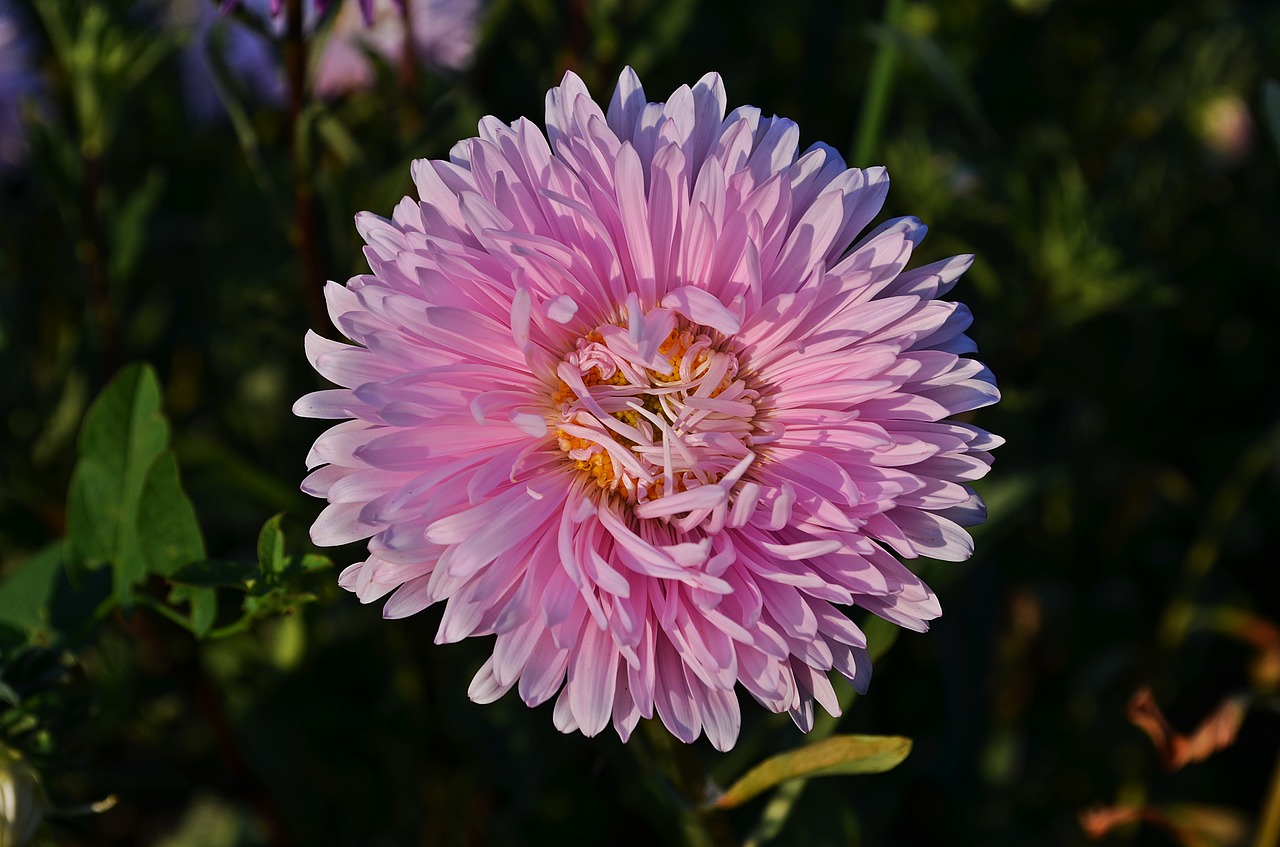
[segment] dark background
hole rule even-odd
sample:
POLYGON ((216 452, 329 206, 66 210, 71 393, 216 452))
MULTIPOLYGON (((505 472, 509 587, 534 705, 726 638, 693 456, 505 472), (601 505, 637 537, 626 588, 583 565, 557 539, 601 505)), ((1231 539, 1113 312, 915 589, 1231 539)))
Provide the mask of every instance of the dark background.
MULTIPOLYGON (((420 68, 411 80, 384 66, 373 90, 318 104, 349 146, 316 129, 303 180, 315 193, 318 266, 339 282, 364 268, 351 216, 364 208, 384 214, 408 191, 411 159, 441 156, 485 114, 541 120, 544 92, 572 67, 604 102, 622 65, 635 65, 652 100, 718 69, 734 105, 750 103, 798 121, 804 146, 820 139, 852 154, 874 60, 886 40, 898 46, 884 126, 861 165, 888 164, 893 183, 884 216, 916 214, 932 228, 917 262, 973 251, 978 259, 953 295, 971 305, 981 357, 996 373, 1005 399, 972 419, 1008 439, 981 490, 991 510, 968 563, 921 563, 946 612, 928 635, 902 634, 839 731, 910 735, 916 747, 903 765, 888 774, 811 781, 775 844, 1083 844, 1077 813, 1091 805, 1150 805, 1176 816, 1194 805, 1218 822, 1256 819, 1280 745, 1275 674, 1249 635, 1280 616, 1277 588, 1280 422, 1280 148, 1263 115, 1263 81, 1280 76, 1280 6, 1267 2, 964 0, 896 5, 890 28, 880 3, 493 0, 471 68, 451 75, 420 68), (1150 742, 1124 715, 1130 695, 1147 683, 1177 729, 1189 732, 1228 695, 1253 698, 1237 743, 1207 761, 1167 774, 1150 742)), ((488 639, 433 647, 438 610, 394 623, 335 588, 331 570, 310 580, 321 601, 232 638, 203 643, 154 614, 116 615, 64 642, 89 709, 61 730, 64 758, 46 774, 52 798, 66 806, 117 795, 113 811, 55 822, 48 843, 79 845, 657 844, 678 837, 659 787, 610 731, 595 740, 557 734, 548 707, 528 711, 513 695, 489 707, 467 702, 466 684, 489 650, 488 639)), ((196 124, 187 111, 176 49, 142 80, 120 85, 119 122, 90 174, 79 159, 70 80, 29 4, 17 4, 32 25, 47 88, 26 165, 0 178, 0 574, 65 532, 64 504, 79 424, 88 403, 122 363, 147 360, 158 370, 179 463, 212 557, 251 557, 259 526, 281 510, 299 541, 321 505, 298 493, 305 452, 323 424, 291 417, 292 400, 322 385, 302 357, 301 338, 310 321, 291 213, 287 109, 240 91, 282 214, 275 213, 227 120, 196 124), (102 286, 84 245, 100 244, 110 263, 102 286)), ((722 786, 765 755, 800 744, 796 729, 745 699, 743 739, 730 755, 695 749, 722 786)), ((1112 844, 1248 844, 1247 838, 1192 843, 1154 826, 1126 827, 1107 836, 1112 844)), ((95 3, 122 27, 145 33, 158 15, 134 4, 95 3)), ((751 829, 763 799, 730 813, 739 834, 751 829)), ((359 548, 331 552, 338 567, 359 559, 359 548)))

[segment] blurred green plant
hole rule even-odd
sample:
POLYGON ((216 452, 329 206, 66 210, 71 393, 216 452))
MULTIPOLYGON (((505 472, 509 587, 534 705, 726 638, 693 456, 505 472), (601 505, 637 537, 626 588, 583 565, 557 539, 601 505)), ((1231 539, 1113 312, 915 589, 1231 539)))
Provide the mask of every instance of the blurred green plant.
MULTIPOLYGON (((26 561, 0 585, 0 622, 44 641, 54 636, 50 624, 50 609, 58 576, 65 567, 74 587, 84 583, 86 572, 106 569, 111 575, 111 594, 93 608, 93 620, 101 620, 115 608, 130 616, 138 603, 146 606, 199 637, 221 637, 244 631, 259 619, 287 614, 316 596, 296 586, 306 574, 332 566, 328 558, 315 554, 286 554, 281 514, 268 520, 259 534, 256 562, 209 561, 195 511, 181 484, 176 460, 169 446, 169 426, 160 409, 160 387, 154 371, 148 365, 131 365, 117 375, 90 406, 79 437, 78 456, 68 491, 67 542, 56 542, 26 561), (219 588, 233 589, 243 595, 237 616, 216 628, 219 588), (169 583, 165 600, 140 590, 154 576, 169 583)), ((80 631, 92 622, 78 621, 80 631)))

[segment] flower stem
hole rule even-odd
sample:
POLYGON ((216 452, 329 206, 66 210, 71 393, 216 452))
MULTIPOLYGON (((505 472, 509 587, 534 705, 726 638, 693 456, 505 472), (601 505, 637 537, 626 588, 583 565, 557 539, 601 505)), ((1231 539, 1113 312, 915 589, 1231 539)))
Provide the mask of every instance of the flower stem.
POLYGON ((110 281, 107 262, 107 248, 100 211, 100 199, 102 178, 101 159, 94 151, 83 149, 81 159, 81 220, 82 236, 76 253, 85 267, 91 309, 98 334, 99 353, 105 379, 119 366, 120 355, 116 313, 112 302, 110 281))
POLYGON ((887 33, 879 42, 868 78, 867 88, 860 115, 852 157, 850 164, 856 167, 866 166, 875 154, 883 127, 898 62, 899 47, 892 34, 901 20, 905 4, 903 0, 887 0, 884 12, 884 27, 887 33))
POLYGON ((1260 816, 1257 833, 1254 842, 1254 847, 1272 847, 1280 842, 1280 754, 1278 754, 1265 801, 1260 816))
POLYGON ((316 227, 314 192, 311 185, 302 116, 306 93, 307 48, 303 25, 303 0, 287 0, 284 51, 287 98, 287 143, 289 147, 294 207, 294 239, 302 267, 303 298, 309 313, 313 329, 323 331, 329 324, 323 293, 323 276, 316 227))
POLYGON ((643 721, 645 735, 656 761, 641 763, 645 765, 656 764, 675 787, 684 801, 680 810, 681 827, 688 847, 734 847, 737 842, 722 812, 712 806, 708 792, 709 783, 705 772, 694 748, 676 741, 657 719, 643 721))

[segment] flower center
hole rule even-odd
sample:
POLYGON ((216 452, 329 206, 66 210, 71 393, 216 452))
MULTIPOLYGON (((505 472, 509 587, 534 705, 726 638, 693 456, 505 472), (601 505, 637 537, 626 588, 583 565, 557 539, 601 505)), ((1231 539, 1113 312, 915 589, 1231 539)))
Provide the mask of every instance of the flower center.
POLYGON ((558 443, 574 468, 590 477, 599 487, 636 506, 641 518, 675 513, 642 505, 714 485, 719 489, 678 499, 695 510, 703 500, 726 499, 729 487, 738 480, 756 458, 752 448, 759 393, 739 376, 739 359, 713 331, 679 319, 653 353, 642 350, 624 327, 605 325, 581 338, 558 366, 559 385, 551 397, 558 443))

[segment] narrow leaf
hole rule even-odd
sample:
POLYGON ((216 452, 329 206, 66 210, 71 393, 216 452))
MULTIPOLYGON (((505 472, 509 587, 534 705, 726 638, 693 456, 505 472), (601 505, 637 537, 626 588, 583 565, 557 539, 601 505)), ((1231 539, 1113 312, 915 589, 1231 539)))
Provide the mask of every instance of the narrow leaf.
POLYGON ((284 514, 280 513, 269 519, 263 526, 258 536, 257 549, 260 570, 263 577, 269 579, 281 573, 285 567, 285 560, 284 556, 285 542, 281 524, 284 514))
POLYGON ((749 771, 714 803, 717 808, 732 808, 785 781, 799 777, 878 773, 890 770, 904 760, 911 750, 912 742, 909 738, 894 736, 841 735, 770 758, 749 771))

